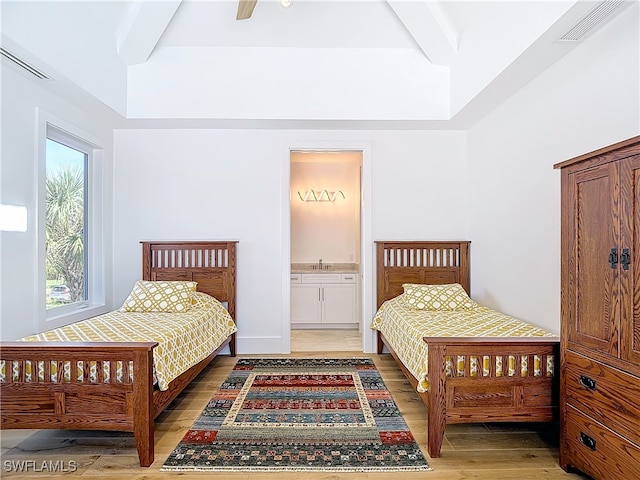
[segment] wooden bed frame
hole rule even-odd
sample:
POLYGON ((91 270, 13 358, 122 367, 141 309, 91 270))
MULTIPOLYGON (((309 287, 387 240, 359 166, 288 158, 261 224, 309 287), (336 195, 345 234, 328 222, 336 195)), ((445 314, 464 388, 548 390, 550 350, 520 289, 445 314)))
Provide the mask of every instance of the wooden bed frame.
MULTIPOLYGON (((558 414, 559 362, 559 337, 425 337, 424 341, 428 344, 428 370, 429 388, 426 393, 417 392, 428 410, 427 441, 428 455, 433 458, 440 456, 446 424, 496 422, 547 422, 555 420, 558 414), (517 366, 522 356, 527 357, 528 376, 496 376, 495 357, 515 356, 517 366), (464 376, 447 376, 445 372, 445 360, 447 356, 464 356, 464 376), (477 358, 490 357, 492 365, 488 377, 481 370, 476 377, 470 375, 472 355, 477 358), (533 376, 534 355, 541 359, 542 376, 533 376), (554 372, 547 372, 546 368, 548 355, 553 355, 554 372)), ((459 283, 470 293, 469 254, 470 242, 382 242, 376 242, 377 258, 377 306, 403 292, 402 283, 444 284, 459 283)), ((379 331, 377 353, 382 354, 385 345, 414 388, 417 388, 418 381, 401 362, 398 356, 379 331)))
MULTIPOLYGON (((236 355, 235 333, 209 356, 172 381, 167 390, 161 391, 153 386, 153 351, 156 342, 0 342, 0 356, 7 366, 12 362, 19 364, 19 379, 14 382, 9 374, 0 385, 2 407, 0 424, 2 429, 73 429, 122 431, 133 432, 141 467, 150 466, 154 460, 154 420, 187 385, 228 345, 231 357, 236 355), (50 361, 56 361, 60 372, 64 362, 102 365, 110 362, 110 383, 104 383, 103 368, 97 368, 97 377, 93 383, 86 368, 83 377, 72 383, 53 383, 50 378, 50 361), (25 365, 27 361, 33 362, 44 361, 45 381, 25 381, 25 365), (122 379, 116 379, 116 362, 122 362, 123 370, 122 379), (133 364, 133 381, 129 380, 129 363, 133 364)), ((143 280, 192 280, 198 282, 197 289, 226 303, 227 309, 235 322, 236 242, 203 242, 143 242, 143 280)))

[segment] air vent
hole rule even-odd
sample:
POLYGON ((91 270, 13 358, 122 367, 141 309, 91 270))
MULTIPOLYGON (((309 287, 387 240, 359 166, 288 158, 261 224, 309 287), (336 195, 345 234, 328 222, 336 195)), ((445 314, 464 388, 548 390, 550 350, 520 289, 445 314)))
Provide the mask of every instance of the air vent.
POLYGON ((559 38, 559 41, 570 42, 575 42, 579 41, 588 35, 594 28, 598 26, 616 9, 624 4, 624 0, 608 0, 600 3, 575 25, 559 38))
POLYGON ((51 78, 45 74, 10 52, 1 47, 0 48, 0 54, 20 67, 36 77, 40 79, 47 80, 51 78))

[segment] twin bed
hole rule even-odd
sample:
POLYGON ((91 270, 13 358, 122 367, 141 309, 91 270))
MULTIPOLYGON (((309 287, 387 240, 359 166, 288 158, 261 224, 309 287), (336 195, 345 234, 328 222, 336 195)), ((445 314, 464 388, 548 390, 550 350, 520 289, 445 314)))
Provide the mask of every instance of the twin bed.
POLYGON ((377 313, 372 325, 377 331, 378 354, 386 347, 417 392, 428 409, 428 432, 427 445, 429 457, 439 457, 446 424, 494 422, 547 422, 556 419, 558 405, 559 339, 551 333, 481 306, 470 299, 469 242, 376 242, 377 263, 377 313))
POLYGON ((154 420, 185 387, 228 345, 231 357, 236 355, 235 299, 236 275, 236 242, 142 242, 142 282, 138 282, 122 309, 87 321, 83 329, 75 324, 52 333, 45 333, 14 342, 1 342, 0 347, 1 377, 0 394, 2 400, 1 427, 8 429, 77 429, 127 431, 134 433, 140 466, 150 466, 154 459, 154 420), (168 308, 163 299, 153 304, 154 288, 170 281, 172 286, 187 289, 171 295, 168 308), (117 325, 116 336, 105 342, 100 333, 117 325), (52 341, 52 335, 59 335, 61 341, 52 341), (127 330, 132 323, 138 323, 137 327, 127 330), (188 311, 180 311, 186 303, 188 311), (122 316, 129 317, 121 324, 122 316), (186 302, 179 300, 183 294, 186 302), (181 358, 176 360, 176 351, 181 358))
MULTIPOLYGON (((489 422, 545 422, 555 420, 557 411, 559 339, 549 333, 478 305, 469 298, 469 242, 376 242, 377 262, 377 313, 372 325, 378 336, 378 354, 386 346, 428 409, 428 455, 439 458, 446 424, 489 422)), ((2 400, 1 427, 11 429, 79 429, 129 431, 134 434, 141 466, 150 466, 154 459, 154 420, 185 387, 228 345, 232 357, 236 354, 235 299, 236 242, 143 242, 143 281, 195 282, 198 291, 189 295, 195 311, 213 308, 223 325, 228 311, 227 330, 185 370, 165 378, 154 363, 154 350, 160 352, 163 346, 156 341, 52 341, 45 333, 26 340, 0 343, 0 393, 2 400), (212 305, 207 295, 226 305, 226 312, 212 305)), ((162 320, 170 324, 171 313, 147 317, 145 313, 134 313, 141 324, 162 320)), ((168 349, 182 350, 182 337, 168 349)), ((77 334, 70 330, 64 340, 77 334)), ((201 338, 203 326, 196 326, 201 338)))

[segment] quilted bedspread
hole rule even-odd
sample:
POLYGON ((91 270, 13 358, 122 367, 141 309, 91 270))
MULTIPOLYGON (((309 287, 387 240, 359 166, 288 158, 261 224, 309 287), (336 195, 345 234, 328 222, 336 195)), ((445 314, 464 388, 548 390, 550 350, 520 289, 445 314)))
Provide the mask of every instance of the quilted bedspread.
MULTIPOLYGON (((160 390, 166 390, 173 379, 210 355, 231 334, 237 331, 235 323, 225 308, 218 300, 204 293, 193 292, 193 306, 185 313, 139 312, 126 312, 122 309, 56 329, 23 338, 22 341, 36 342, 41 341, 98 342, 106 341, 119 342, 138 342, 153 341, 158 343, 153 352, 154 376, 160 390)), ((43 366, 39 365, 39 375, 43 375, 43 366)), ((64 375, 69 376, 68 368, 64 375)))
MULTIPOLYGON (((426 310, 409 307, 401 295, 383 303, 375 316, 371 328, 380 331, 406 367, 418 381, 417 391, 426 392, 429 385, 427 376, 428 368, 428 347, 422 337, 502 337, 557 336, 555 334, 512 317, 483 306, 462 310, 426 310)), ((513 359, 506 358, 503 366, 498 364, 498 370, 504 368, 506 375, 513 375, 518 368, 513 359)), ((456 361, 448 358, 447 371, 457 367, 456 361)), ((479 368, 488 368, 488 364, 483 363, 489 359, 477 359, 480 363, 479 368)), ((547 362, 548 369, 552 371, 552 357, 547 362)), ((539 371, 540 367, 537 363, 534 368, 539 371)), ((520 367, 526 369, 526 364, 520 367)))

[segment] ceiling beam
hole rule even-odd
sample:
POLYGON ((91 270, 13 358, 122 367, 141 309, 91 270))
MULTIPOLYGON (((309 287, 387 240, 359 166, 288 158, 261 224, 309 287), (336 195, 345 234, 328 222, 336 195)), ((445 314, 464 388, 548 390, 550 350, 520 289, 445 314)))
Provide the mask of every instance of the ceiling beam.
POLYGON ((152 2, 139 0, 134 3, 121 28, 118 37, 118 53, 126 65, 133 65, 146 62, 154 49, 179 6, 182 0, 167 0, 159 2, 152 2))
POLYGON ((411 1, 401 0, 386 0, 428 59, 434 64, 444 66, 450 65, 457 51, 457 44, 456 33, 436 2, 427 0, 415 0, 411 1))

